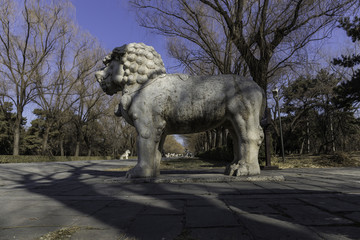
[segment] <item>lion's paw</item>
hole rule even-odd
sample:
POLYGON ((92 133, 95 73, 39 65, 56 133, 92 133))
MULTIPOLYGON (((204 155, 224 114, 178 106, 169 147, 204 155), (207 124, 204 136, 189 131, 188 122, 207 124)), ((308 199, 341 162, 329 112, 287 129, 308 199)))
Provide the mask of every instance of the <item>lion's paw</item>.
POLYGON ((240 164, 234 163, 229 165, 228 165, 225 170, 225 175, 234 176, 240 176, 259 175, 260 173, 260 168, 258 164, 240 164))
POLYGON ((137 165, 136 166, 128 171, 125 176, 127 178, 151 178, 156 177, 159 175, 158 171, 154 171, 154 169, 144 168, 141 167, 137 165))

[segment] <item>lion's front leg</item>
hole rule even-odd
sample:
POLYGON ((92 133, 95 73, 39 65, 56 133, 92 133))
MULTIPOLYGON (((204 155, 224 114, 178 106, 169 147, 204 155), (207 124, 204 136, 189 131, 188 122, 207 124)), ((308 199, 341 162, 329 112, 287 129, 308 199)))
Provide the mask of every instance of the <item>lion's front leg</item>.
POLYGON ((138 161, 135 167, 128 171, 126 175, 127 178, 157 177, 160 173, 161 149, 166 136, 163 133, 165 122, 160 119, 155 123, 151 122, 147 122, 137 119, 135 122, 135 126, 137 130, 138 134, 137 141, 138 161))
MULTIPOLYGON (((158 151, 158 147, 159 143, 154 141, 154 139, 150 138, 145 138, 141 136, 138 136, 137 141, 138 157, 138 161, 134 168, 129 170, 126 175, 127 178, 138 178, 155 177, 160 174, 160 163, 158 151)), ((160 157, 161 159, 161 154, 160 157)))

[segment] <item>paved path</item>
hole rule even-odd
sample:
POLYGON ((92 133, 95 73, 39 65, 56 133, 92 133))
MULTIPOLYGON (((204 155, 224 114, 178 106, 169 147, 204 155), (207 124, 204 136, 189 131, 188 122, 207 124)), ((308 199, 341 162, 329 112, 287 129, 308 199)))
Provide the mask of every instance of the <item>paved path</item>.
MULTIPOLYGON (((155 183, 133 183, 121 181, 124 172, 108 171, 123 165, 134 164, 134 161, 113 161, 18 164, 0 164, 0 239, 133 239, 176 239, 180 240, 191 239, 299 239, 360 239, 360 168, 304 169, 262 171, 262 174, 273 180, 272 176, 284 176, 286 181, 266 181, 243 179, 239 181, 206 181, 211 177, 220 177, 218 171, 207 171, 181 173, 197 181, 179 181, 155 183)), ((163 178, 174 179, 179 177, 179 173, 165 172, 163 178)))

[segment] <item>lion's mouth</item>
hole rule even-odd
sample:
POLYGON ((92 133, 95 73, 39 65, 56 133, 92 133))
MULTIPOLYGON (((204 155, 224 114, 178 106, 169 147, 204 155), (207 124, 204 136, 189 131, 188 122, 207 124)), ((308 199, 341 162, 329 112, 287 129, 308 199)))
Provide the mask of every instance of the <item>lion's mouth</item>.
POLYGON ((120 86, 116 86, 111 79, 112 78, 112 74, 108 74, 105 76, 101 77, 98 81, 102 89, 106 94, 111 95, 115 94, 119 91, 121 91, 122 90, 118 87, 120 86))
POLYGON ((112 75, 109 73, 105 74, 107 75, 102 74, 104 73, 100 71, 96 73, 95 76, 95 77, 99 84, 101 84, 107 81, 107 79, 112 75))
POLYGON ((104 92, 110 95, 113 95, 114 93, 114 92, 111 85, 112 85, 110 80, 111 74, 112 73, 108 73, 102 70, 95 72, 95 77, 97 81, 100 85, 100 86, 104 92))
POLYGON ((113 95, 113 94, 117 93, 117 91, 111 83, 106 81, 102 81, 100 84, 101 87, 104 92, 109 95, 113 95))
POLYGON ((102 81, 108 81, 106 80, 112 76, 112 74, 110 73, 108 73, 104 76, 103 77, 102 81))

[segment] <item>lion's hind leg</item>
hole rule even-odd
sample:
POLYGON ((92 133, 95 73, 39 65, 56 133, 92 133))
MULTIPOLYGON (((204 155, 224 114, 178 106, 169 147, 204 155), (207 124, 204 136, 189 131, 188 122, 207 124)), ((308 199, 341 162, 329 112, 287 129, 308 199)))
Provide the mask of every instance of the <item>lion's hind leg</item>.
POLYGON ((227 166, 225 170, 225 175, 233 176, 236 171, 237 171, 238 167, 238 159, 240 159, 239 153, 238 142, 238 138, 234 130, 230 126, 228 129, 233 142, 233 151, 234 157, 232 163, 227 166))
POLYGON ((259 124, 259 117, 255 114, 250 114, 246 116, 242 116, 241 114, 236 114, 234 117, 232 122, 233 126, 232 134, 234 143, 234 160, 231 164, 226 167, 225 173, 226 175, 235 176, 240 176, 255 175, 260 174, 260 167, 258 161, 258 154, 259 150, 263 137, 263 133, 261 128, 259 124))

